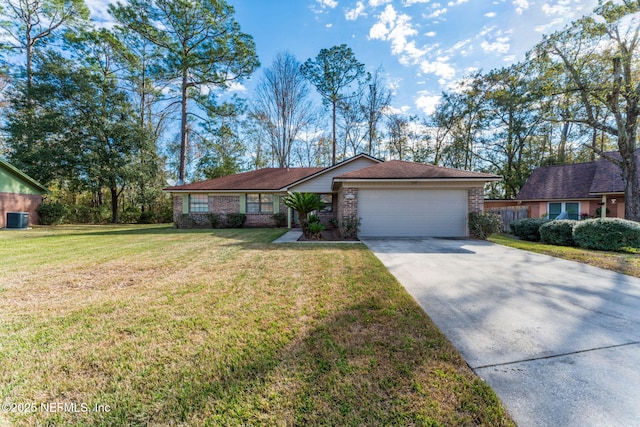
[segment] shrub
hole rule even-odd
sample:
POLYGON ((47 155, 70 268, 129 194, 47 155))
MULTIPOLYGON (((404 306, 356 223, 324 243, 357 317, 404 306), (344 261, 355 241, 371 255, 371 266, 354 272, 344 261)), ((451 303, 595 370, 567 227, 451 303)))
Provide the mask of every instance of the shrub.
POLYGON ((471 235, 482 240, 486 240, 492 233, 499 233, 502 229, 502 221, 499 215, 493 213, 471 212, 469 214, 469 231, 471 235))
POLYGON ((311 238, 316 239, 320 239, 321 237, 321 232, 325 230, 325 226, 319 222, 309 222, 308 224, 309 234, 311 238))
POLYGON ((50 202, 46 203, 42 203, 36 210, 38 214, 40 224, 45 225, 57 225, 61 223, 67 212, 66 207, 62 204, 58 202, 50 202))
POLYGON ((223 226, 221 215, 217 213, 213 213, 211 212, 206 214, 207 217, 211 228, 219 228, 223 226))
POLYGON ((120 215, 120 222, 127 224, 135 223, 139 221, 141 215, 141 211, 139 208, 130 206, 124 209, 124 210, 120 215))
POLYGON ((226 224, 228 228, 241 228, 245 223, 247 218, 245 214, 239 213, 228 213, 226 216, 226 224))
POLYGON ((307 218, 307 222, 310 224, 311 223, 319 223, 321 222, 320 217, 316 214, 309 214, 307 218))
POLYGON ((549 219, 545 218, 524 218, 522 219, 516 220, 511 223, 510 226, 512 233, 514 234, 523 240, 532 241, 540 241, 540 237, 539 230, 542 225, 550 221, 549 219))
POLYGON ((288 207, 297 211, 301 227, 305 237, 309 237, 308 219, 307 217, 309 213, 321 209, 324 205, 319 195, 312 193, 305 193, 293 192, 295 193, 290 193, 286 196, 282 198, 283 203, 288 207))
POLYGON ((340 232, 343 238, 356 238, 361 224, 361 218, 353 217, 345 217, 339 224, 340 232))
POLYGON ((192 217, 188 214, 184 214, 180 215, 176 220, 174 226, 179 229, 193 228, 196 224, 192 217))
POLYGON ((143 212, 142 211, 138 219, 138 223, 143 224, 151 224, 155 222, 156 218, 155 214, 151 211, 147 210, 143 212))
POLYGON ((573 227, 580 221, 570 220, 553 220, 553 221, 543 224, 539 230, 540 237, 542 242, 555 245, 568 246, 574 246, 575 244, 573 237, 573 227))
POLYGON ((582 221, 575 225, 573 231, 573 237, 576 244, 583 248, 610 251, 617 251, 627 247, 640 248, 640 224, 636 222, 615 218, 600 218, 582 221))
POLYGON ((287 225, 287 216, 288 215, 283 212, 279 212, 272 215, 272 218, 274 222, 275 227, 286 227, 287 225))

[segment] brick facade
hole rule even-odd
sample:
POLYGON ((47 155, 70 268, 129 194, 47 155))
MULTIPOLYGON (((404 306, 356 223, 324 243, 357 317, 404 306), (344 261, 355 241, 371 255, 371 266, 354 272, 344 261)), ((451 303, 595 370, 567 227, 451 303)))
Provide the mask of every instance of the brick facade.
POLYGON ((358 218, 358 188, 352 187, 342 187, 338 194, 338 204, 339 208, 338 213, 338 218, 343 218, 347 217, 358 218))
POLYGON ((484 188, 480 187, 475 187, 468 190, 468 212, 484 212, 484 188))
MULTIPOLYGON (((226 215, 232 213, 240 213, 241 209, 241 198, 245 195, 208 195, 208 213, 189 213, 185 216, 183 212, 183 202, 184 198, 189 198, 188 194, 173 196, 173 211, 174 223, 177 228, 208 228, 212 227, 211 214, 219 214, 220 227, 224 226, 226 215)), ((273 213, 263 213, 255 214, 247 213, 245 227, 274 227, 273 213)), ((280 197, 279 206, 279 212, 287 213, 287 208, 280 197)))
POLYGON ((0 228, 6 227, 6 216, 8 212, 29 212, 29 225, 38 224, 39 220, 38 215, 36 210, 43 200, 42 195, 10 193, 2 192, 0 195, 0 228))

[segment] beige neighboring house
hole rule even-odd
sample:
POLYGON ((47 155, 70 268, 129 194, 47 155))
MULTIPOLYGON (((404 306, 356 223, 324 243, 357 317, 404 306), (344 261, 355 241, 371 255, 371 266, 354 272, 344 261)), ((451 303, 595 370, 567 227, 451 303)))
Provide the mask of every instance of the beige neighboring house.
POLYGON ((268 168, 164 189, 173 196, 174 220, 178 226, 187 215, 191 222, 206 224, 207 214, 243 213, 247 215, 247 226, 273 226, 273 214, 281 212, 286 214, 289 227, 295 226, 295 214, 282 203, 282 197, 290 192, 317 193, 326 204, 320 215, 322 222, 326 224, 333 219, 340 221, 346 218, 361 218, 359 237, 468 237, 468 212, 484 210, 484 187, 487 182, 500 180, 500 176, 395 160, 384 162, 364 153, 326 168, 268 168))
POLYGON ((0 228, 7 228, 7 214, 18 213, 29 213, 29 225, 38 223, 38 215, 36 210, 43 200, 43 195, 49 192, 46 188, 30 177, 15 167, 4 160, 0 159, 0 228))

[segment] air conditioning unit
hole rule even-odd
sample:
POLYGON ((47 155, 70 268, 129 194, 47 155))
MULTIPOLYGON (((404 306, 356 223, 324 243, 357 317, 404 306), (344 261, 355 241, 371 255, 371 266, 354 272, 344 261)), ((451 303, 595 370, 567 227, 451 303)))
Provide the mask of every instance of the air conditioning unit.
POLYGON ((7 215, 6 228, 11 229, 25 229, 29 227, 29 212, 8 212, 7 215))

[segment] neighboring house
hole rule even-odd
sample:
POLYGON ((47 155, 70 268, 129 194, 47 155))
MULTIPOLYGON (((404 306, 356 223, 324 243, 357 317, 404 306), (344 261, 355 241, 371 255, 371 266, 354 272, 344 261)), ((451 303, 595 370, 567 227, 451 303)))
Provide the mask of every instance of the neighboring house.
POLYGON ((38 220, 37 207, 42 203, 43 195, 48 193, 47 189, 36 181, 7 162, 0 159, 0 228, 6 228, 7 213, 12 212, 29 212, 29 224, 37 224, 38 220))
POLYGON ((467 219, 469 211, 483 211, 485 182, 500 180, 498 176, 402 161, 382 161, 367 155, 362 154, 327 168, 268 168, 200 182, 166 188, 165 191, 171 193, 174 203, 174 220, 178 226, 186 217, 191 221, 206 223, 207 213, 246 213, 248 226, 273 226, 273 213, 283 212, 287 214, 289 226, 293 225, 296 216, 281 201, 288 192, 316 193, 320 195, 326 205, 321 214, 322 221, 327 224, 330 219, 361 218, 360 237, 419 237, 423 236, 460 237, 468 235, 467 219))
MULTIPOLYGON (((528 206, 530 210, 530 218, 547 217, 554 219, 563 212, 567 212, 569 219, 580 219, 583 215, 602 217, 601 207, 606 206, 605 213, 607 217, 613 217, 624 218, 624 184, 619 166, 604 158, 596 161, 585 163, 543 167, 536 169, 529 178, 516 197, 518 205, 528 206)), ((614 157, 617 153, 606 153, 605 155, 614 157)))

